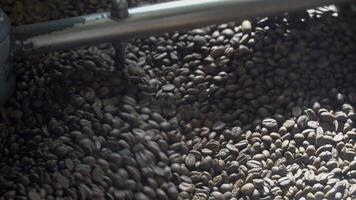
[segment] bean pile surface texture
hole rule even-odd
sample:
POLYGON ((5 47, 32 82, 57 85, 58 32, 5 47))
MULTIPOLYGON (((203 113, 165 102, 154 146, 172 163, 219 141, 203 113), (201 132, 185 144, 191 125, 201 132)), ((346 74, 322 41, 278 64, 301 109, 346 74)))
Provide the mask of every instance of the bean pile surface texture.
MULTIPOLYGON (((298 199, 302 200, 347 199, 356 199, 356 48, 356 13, 350 9, 337 9, 333 5, 300 12, 270 17, 262 17, 179 32, 132 40, 128 43, 125 70, 116 70, 113 47, 109 44, 24 58, 15 57, 13 63, 16 71, 17 87, 15 94, 6 105, 0 108, 0 199, 33 200, 109 199, 128 200, 273 200, 298 199)), ((109 10, 111 0, 84 0, 80 1, 62 0, 0 0, 0 5, 8 14, 14 25, 25 24, 109 10)), ((130 8, 163 1, 149 1, 129 0, 130 8)))

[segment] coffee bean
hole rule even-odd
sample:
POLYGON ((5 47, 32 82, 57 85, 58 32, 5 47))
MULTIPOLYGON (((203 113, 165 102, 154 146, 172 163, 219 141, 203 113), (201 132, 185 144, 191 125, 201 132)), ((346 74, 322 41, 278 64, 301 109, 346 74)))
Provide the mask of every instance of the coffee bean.
POLYGON ((225 123, 221 122, 217 122, 217 123, 213 125, 213 130, 218 131, 223 129, 226 125, 225 123))
POLYGON ((194 185, 184 182, 180 184, 179 187, 180 190, 190 193, 193 192, 194 188, 194 185))
POLYGON ((238 154, 239 151, 237 147, 231 144, 227 144, 226 147, 229 151, 233 153, 238 154))
POLYGON ((335 142, 331 136, 325 135, 324 136, 318 137, 316 140, 317 144, 321 146, 327 144, 334 144, 335 142))
POLYGON ((215 152, 219 150, 219 142, 214 140, 211 140, 206 144, 206 148, 210 149, 211 151, 215 151, 215 152))
POLYGON ((145 194, 141 192, 135 194, 135 199, 140 200, 149 200, 150 198, 145 194))
POLYGON ((300 116, 297 120, 297 123, 298 127, 303 128, 305 128, 308 122, 308 119, 306 115, 304 115, 300 116))
POLYGON ((217 191, 215 191, 211 193, 211 195, 214 199, 219 200, 223 200, 224 199, 224 195, 221 193, 217 191))
POLYGON ((185 158, 185 163, 187 167, 194 167, 196 163, 196 159, 194 155, 190 154, 185 158))
POLYGON ((91 154, 93 152, 94 148, 94 147, 91 141, 89 140, 91 139, 86 138, 82 139, 80 142, 79 140, 79 144, 87 154, 91 154))
POLYGON ((28 196, 30 200, 40 200, 41 199, 40 195, 35 191, 33 190, 28 192, 28 196))
POLYGON ((309 200, 315 200, 316 198, 314 194, 309 192, 306 196, 306 199, 309 200))
POLYGON ((356 152, 354 150, 343 148, 341 151, 341 155, 344 159, 349 160, 354 160, 352 159, 356 156, 356 152))
POLYGON ((301 115, 302 113, 302 108, 301 110, 300 106, 296 106, 292 108, 292 112, 293 116, 297 117, 301 115))
POLYGON ((199 48, 207 44, 207 40, 202 36, 198 35, 194 37, 193 40, 193 41, 196 46, 197 47, 199 48))
POLYGON ((320 119, 327 122, 332 122, 335 118, 335 116, 328 112, 322 112, 320 115, 320 119))
POLYGON ((252 183, 248 183, 244 185, 241 187, 241 192, 246 195, 251 195, 253 192, 255 188, 253 184, 252 183))
POLYGON ((163 91, 168 92, 170 92, 174 90, 175 88, 175 86, 171 84, 167 84, 167 85, 162 86, 163 91))
POLYGON ((75 107, 80 108, 85 104, 85 99, 83 97, 79 96, 74 100, 74 102, 73 103, 75 107))
POLYGON ((280 178, 278 181, 278 182, 281 187, 285 187, 290 185, 291 183, 291 179, 288 177, 282 177, 284 178, 280 178))
POLYGON ((266 127, 266 128, 273 129, 277 128, 278 124, 276 120, 272 119, 265 119, 262 121, 262 125, 266 127))
POLYGON ((315 173, 313 171, 309 170, 310 171, 306 171, 304 175, 304 180, 308 182, 313 182, 315 179, 315 173))
POLYGON ((211 48, 210 55, 214 58, 216 58, 223 55, 225 51, 225 48, 222 46, 214 46, 211 48))
POLYGON ((298 133, 294 135, 294 140, 298 143, 302 143, 305 139, 303 134, 298 133))
POLYGON ((356 132, 352 131, 349 131, 345 134, 351 139, 356 139, 356 132))
MULTIPOLYGON (((0 196, 11 199, 237 199, 241 198, 256 199, 349 199, 354 196, 353 179, 356 175, 354 142, 355 138, 353 123, 356 117, 353 107, 354 97, 352 85, 354 71, 352 54, 354 46, 352 19, 353 14, 344 9, 337 13, 332 7, 321 7, 307 12, 247 20, 239 24, 233 22, 197 29, 131 40, 126 46, 125 64, 116 61, 120 49, 113 50, 111 43, 64 52, 54 52, 48 56, 14 57, 17 85, 17 90, 7 104, 0 108, 0 147, 0 196)), ((60 2, 35 2, 4 2, 3 6, 16 25, 80 15, 109 9, 111 2, 90 0, 86 5, 64 0, 60 2)), ((157 2, 129 0, 129 5, 157 2)))
POLYGON ((315 199, 320 200, 324 199, 325 197, 324 193, 320 191, 317 191, 315 194, 315 199))
POLYGON ((220 191, 224 193, 225 193, 232 190, 233 189, 233 185, 231 184, 222 184, 220 187, 220 191))
POLYGON ((246 20, 242 22, 241 27, 243 32, 246 33, 250 33, 252 29, 252 25, 250 21, 246 20))
POLYGON ((100 168, 98 167, 96 168, 94 168, 92 172, 92 176, 94 181, 99 182, 101 182, 105 175, 104 171, 100 168))

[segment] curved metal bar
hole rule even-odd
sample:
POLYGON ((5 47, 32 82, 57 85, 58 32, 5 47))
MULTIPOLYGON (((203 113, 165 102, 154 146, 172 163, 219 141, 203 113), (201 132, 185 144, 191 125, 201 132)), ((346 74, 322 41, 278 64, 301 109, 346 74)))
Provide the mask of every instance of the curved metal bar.
MULTIPOLYGON (((96 18, 91 15, 93 20, 85 20, 75 24, 68 23, 71 21, 76 22, 77 18, 61 21, 64 29, 41 35, 35 36, 16 42, 15 49, 21 53, 31 53, 46 52, 56 50, 63 50, 82 46, 93 45, 120 39, 121 40, 138 37, 142 37, 158 33, 182 30, 213 24, 240 20, 244 18, 256 16, 264 16, 289 11, 310 8, 322 5, 345 2, 350 0, 182 0, 130 9, 128 17, 120 21, 116 21, 109 18, 107 14, 99 14, 101 17, 96 18)), ((16 35, 21 39, 21 34, 27 29, 29 33, 33 27, 34 31, 38 25, 29 25, 26 27, 21 27, 15 28, 16 35)), ((55 26, 58 22, 48 22, 48 25, 55 26)), ((40 29, 45 29, 45 25, 40 29)), ((89 17, 83 17, 85 19, 89 17)))
POLYGON ((97 13, 93 14, 74 17, 57 20, 42 22, 34 24, 30 24, 18 26, 12 28, 12 36, 18 40, 24 40, 31 37, 38 35, 46 34, 52 32, 62 30, 70 27, 74 27, 77 24, 84 24, 99 20, 108 19, 112 15, 108 12, 104 12, 102 13, 97 13))

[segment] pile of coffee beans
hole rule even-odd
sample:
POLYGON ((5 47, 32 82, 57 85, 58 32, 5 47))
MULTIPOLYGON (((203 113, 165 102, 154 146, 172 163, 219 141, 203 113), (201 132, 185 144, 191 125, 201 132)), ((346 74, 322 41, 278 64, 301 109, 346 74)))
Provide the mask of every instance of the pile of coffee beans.
MULTIPOLYGON (((266 18, 262 17, 186 31, 159 35, 130 41, 127 50, 125 70, 116 70, 114 52, 110 44, 25 58, 14 57, 17 81, 17 89, 12 99, 0 109, 0 199, 119 199, 151 200, 192 199, 196 200, 289 199, 319 200, 328 199, 356 199, 356 123, 356 78, 356 13, 348 9, 337 10, 333 5, 302 12, 266 18)), ((0 0, 16 25, 77 15, 110 9, 110 0, 60 1, 26 1, 0 0)), ((136 6, 157 2, 132 0, 129 6, 136 6)))

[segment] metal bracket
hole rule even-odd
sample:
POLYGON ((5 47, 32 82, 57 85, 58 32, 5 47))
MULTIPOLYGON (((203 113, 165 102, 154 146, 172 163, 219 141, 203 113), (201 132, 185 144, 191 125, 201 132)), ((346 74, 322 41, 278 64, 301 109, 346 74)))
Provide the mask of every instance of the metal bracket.
MULTIPOLYGON (((111 18, 114 20, 119 21, 123 19, 128 17, 129 13, 127 0, 113 0, 112 4, 111 13, 111 18)), ((116 69, 120 69, 124 68, 125 64, 125 57, 127 44, 126 41, 118 40, 112 42, 115 52, 115 59, 116 69)))

